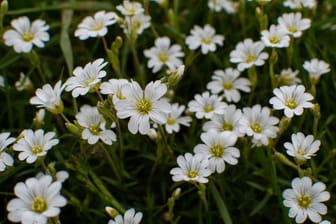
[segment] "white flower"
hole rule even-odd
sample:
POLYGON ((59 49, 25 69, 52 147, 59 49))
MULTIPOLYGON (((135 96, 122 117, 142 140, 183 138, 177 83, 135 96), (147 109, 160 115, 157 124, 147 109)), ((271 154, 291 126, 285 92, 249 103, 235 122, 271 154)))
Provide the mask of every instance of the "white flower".
POLYGON ((21 161, 25 159, 27 163, 32 163, 36 161, 38 157, 45 156, 47 153, 51 148, 59 143, 59 140, 54 138, 56 134, 55 132, 50 132, 44 133, 44 130, 40 129, 39 129, 34 132, 33 130, 27 129, 29 130, 24 130, 22 133, 22 138, 19 139, 17 143, 13 145, 13 149, 16 151, 20 152, 18 156, 18 157, 21 161))
POLYGON ((212 95, 211 96, 209 92, 203 92, 202 95, 198 94, 195 95, 193 100, 188 103, 188 109, 192 112, 196 112, 195 116, 199 119, 205 118, 209 119, 215 114, 223 114, 224 110, 227 106, 227 104, 221 101, 221 98, 216 95, 212 95))
POLYGON ((36 127, 38 127, 42 125, 43 124, 44 124, 45 113, 45 109, 41 108, 43 109, 39 109, 35 114, 35 117, 33 118, 33 122, 36 127))
POLYGON ((240 119, 241 129, 240 131, 246 133, 246 135, 253 137, 252 141, 258 146, 265 145, 267 146, 269 142, 269 138, 275 138, 279 129, 276 125, 279 123, 279 119, 275 117, 270 115, 270 109, 267 107, 262 107, 258 104, 253 106, 252 108, 247 107, 243 109, 243 117, 240 119))
POLYGON ((84 68, 83 68, 79 66, 75 68, 73 72, 74 76, 68 78, 64 85, 66 86, 65 89, 67 91, 72 91, 72 95, 73 97, 77 97, 80 95, 85 95, 90 91, 94 91, 95 89, 99 84, 102 78, 106 76, 106 71, 102 70, 102 68, 108 63, 103 61, 105 60, 101 58, 100 58, 91 63, 90 61, 84 68))
POLYGON ((125 97, 122 92, 122 88, 124 85, 128 85, 130 82, 126 79, 111 79, 106 82, 101 83, 100 87, 100 91, 102 94, 106 94, 113 95, 113 103, 117 102, 116 101, 125 99, 125 97))
POLYGON ((35 177, 26 179, 25 183, 21 182, 16 184, 14 190, 15 194, 18 198, 12 199, 7 205, 8 215, 8 219, 13 222, 20 222, 24 224, 33 224, 48 224, 48 218, 58 216, 60 213, 60 207, 66 206, 67 201, 60 193, 62 185, 59 181, 52 182, 52 177, 49 175, 42 175, 36 179, 35 177))
POLYGON ((271 25, 269 30, 263 30, 261 33, 261 39, 266 46, 270 47, 279 48, 288 47, 290 42, 290 38, 287 34, 286 29, 285 31, 282 27, 274 25, 271 25))
POLYGON ((273 92, 275 96, 273 97, 269 100, 270 104, 272 104, 274 109, 276 110, 280 110, 284 109, 284 113, 286 117, 290 118, 294 116, 294 114, 296 115, 300 115, 303 113, 303 109, 306 108, 312 108, 313 104, 310 102, 313 98, 313 97, 310 93, 306 93, 305 91, 305 87, 302 85, 294 85, 290 86, 282 86, 279 88, 274 88, 273 92))
POLYGON ((331 224, 331 222, 327 220, 322 220, 324 221, 319 222, 319 224, 331 224))
POLYGON ((242 113, 240 109, 236 109, 236 105, 228 105, 224 110, 223 114, 219 115, 216 114, 212 116, 210 121, 208 121, 203 125, 202 129, 207 132, 210 131, 214 131, 224 133, 226 132, 231 134, 237 137, 240 137, 244 135, 244 133, 240 131, 241 127, 240 120, 242 117, 242 113))
POLYGON ((290 86, 291 85, 295 85, 301 83, 301 81, 297 76, 299 72, 298 70, 293 71, 291 68, 287 68, 289 69, 285 69, 281 70, 280 75, 277 75, 277 78, 280 85, 290 86))
POLYGON ((151 17, 147 15, 143 14, 137 14, 133 16, 127 16, 124 20, 123 24, 121 26, 123 29, 124 33, 134 39, 144 31, 145 29, 150 27, 150 23, 151 17))
POLYGON ((0 76, 0 87, 5 87, 5 80, 3 76, 1 74, 0 76))
POLYGON ((171 177, 174 182, 185 181, 194 183, 195 182, 203 183, 207 183, 208 181, 207 177, 212 173, 210 169, 208 168, 209 162, 209 160, 201 154, 192 155, 191 153, 185 153, 185 155, 179 155, 177 158, 177 163, 179 167, 176 167, 170 170, 170 174, 174 176, 171 177))
POLYGON ((300 37, 302 35, 302 31, 306 30, 306 29, 310 28, 311 22, 311 20, 306 18, 302 19, 302 14, 299 12, 295 13, 286 13, 282 15, 282 16, 278 18, 278 22, 281 27, 289 34, 296 38, 300 37))
POLYGON ((127 0, 124 0, 122 6, 121 4, 116 6, 116 9, 120 11, 120 13, 124 15, 125 16, 133 16, 138 14, 142 14, 144 11, 144 10, 141 4, 137 2, 131 2, 127 0))
POLYGON ((191 35, 186 37, 185 41, 189 48, 189 49, 194 50, 200 47, 201 47, 201 50, 202 54, 207 54, 210 50, 210 52, 214 52, 216 49, 216 44, 221 46, 223 45, 224 37, 223 35, 216 35, 215 29, 211 26, 208 24, 203 27, 202 29, 200 26, 195 25, 193 29, 190 31, 191 35))
POLYGON ((286 189, 283 193, 284 200, 283 203, 286 207, 289 207, 289 217, 294 218, 297 223, 303 223, 308 218, 315 223, 320 222, 321 218, 320 214, 324 216, 327 212, 327 208, 322 202, 329 200, 331 194, 325 190, 326 187, 324 183, 318 182, 312 185, 312 180, 308 177, 304 177, 300 178, 294 178, 291 183, 292 189, 286 189))
POLYGON ((28 76, 25 76, 23 72, 20 72, 20 78, 19 80, 15 82, 15 88, 19 91, 28 90, 33 88, 33 85, 31 81, 28 76))
POLYGON ((152 121, 159 124, 163 124, 165 121, 165 117, 164 113, 170 112, 170 107, 168 102, 164 99, 162 99, 163 95, 167 92, 167 86, 163 84, 159 80, 157 81, 148 83, 143 91, 140 86, 137 82, 133 81, 128 85, 124 85, 121 89, 126 99, 115 102, 115 107, 117 111, 117 115, 120 119, 124 119, 130 117, 128 128, 131 133, 135 134, 139 131, 143 135, 147 134, 150 128, 150 121, 152 121))
POLYGON ((236 47, 230 54, 230 61, 233 63, 238 63, 238 67, 237 67, 239 71, 244 71, 244 70, 253 66, 259 66, 263 65, 265 60, 268 58, 268 54, 266 52, 262 52, 265 46, 262 41, 253 42, 252 39, 246 39, 242 42, 239 42, 236 47))
POLYGON ((177 103, 175 103, 171 105, 171 111, 164 116, 166 117, 165 126, 166 132, 170 134, 174 132, 179 132, 180 128, 180 125, 189 126, 192 119, 188 116, 181 116, 181 115, 185 109, 185 107, 184 105, 180 105, 177 103))
POLYGON ((311 80, 314 81, 318 81, 321 75, 330 72, 330 65, 327 63, 325 61, 314 58, 313 60, 307 61, 304 62, 303 67, 309 74, 311 80))
POLYGON ((5 151, 9 145, 13 143, 16 139, 12 137, 9 138, 10 133, 9 132, 5 132, 0 134, 0 171, 4 171, 6 168, 6 166, 12 166, 14 162, 14 161, 11 155, 6 152, 5 151))
POLYGON ((232 68, 228 68, 224 70, 226 71, 220 70, 216 70, 213 75, 212 77, 212 81, 207 84, 207 89, 211 91, 214 94, 219 94, 220 92, 224 92, 225 99, 229 102, 233 101, 234 102, 238 102, 241 98, 239 90, 242 91, 246 92, 250 92, 250 86, 251 84, 249 80, 245 78, 239 78, 240 74, 241 73, 237 70, 232 68))
POLYGON ((50 84, 46 84, 41 88, 43 89, 37 89, 35 93, 37 95, 30 99, 30 104, 37 105, 38 108, 45 108, 49 111, 56 114, 61 113, 63 110, 63 103, 61 99, 61 94, 64 88, 64 86, 62 86, 62 82, 60 79, 55 85, 53 89, 50 84))
POLYGON ((218 12, 224 9, 227 13, 232 14, 236 12, 237 12, 238 4, 237 2, 233 2, 229 0, 208 0, 208 7, 212 10, 218 12))
POLYGON ((208 168, 213 172, 222 173, 225 169, 225 163, 232 165, 236 165, 240 156, 240 152, 237 148, 233 147, 237 140, 236 136, 228 132, 220 133, 213 131, 209 131, 209 132, 201 134, 201 139, 204 144, 199 144, 194 147, 194 153, 197 154, 199 153, 204 155, 205 157, 209 159, 209 163, 208 168))
POLYGON ((315 154, 319 149, 319 147, 321 143, 318 139, 314 141, 314 137, 311 135, 309 135, 305 137, 303 133, 299 132, 291 135, 292 143, 288 142, 284 143, 284 146, 287 150, 287 154, 293 157, 294 157, 300 162, 304 162, 308 159, 311 159, 312 156, 315 156, 315 154))
POLYGON ((143 216, 142 212, 139 212, 135 213, 135 211, 132 207, 131 209, 128 209, 124 214, 124 216, 120 215, 120 214, 115 217, 114 220, 109 220, 108 224, 139 224, 143 216))
POLYGON ((38 19, 31 23, 28 17, 24 16, 18 18, 11 21, 11 26, 15 29, 10 29, 6 31, 3 35, 3 37, 7 46, 13 46, 15 51, 18 53, 27 53, 31 51, 34 45, 42 49, 45 45, 43 43, 49 40, 49 34, 46 32, 49 28, 49 26, 45 24, 45 21, 38 19))
POLYGON ((283 5, 292 9, 301 9, 302 7, 306 8, 310 8, 311 9, 316 7, 317 5, 317 1, 315 0, 286 0, 283 4, 283 5))
POLYGON ((158 72, 165 65, 167 66, 169 70, 174 71, 183 64, 180 58, 184 56, 184 54, 181 50, 181 46, 177 44, 175 44, 171 46, 171 42, 169 38, 167 37, 160 37, 162 38, 157 38, 155 41, 155 47, 153 47, 149 49, 144 50, 144 54, 149 60, 147 64, 148 67, 152 69, 154 73, 158 72))
POLYGON ((84 105, 80 108, 80 112, 76 114, 76 118, 80 126, 84 127, 83 128, 81 135, 83 139, 88 141, 89 144, 95 144, 99 139, 103 141, 105 144, 110 145, 115 141, 116 141, 116 137, 115 133, 111 130, 106 129, 106 123, 102 116, 99 112, 97 108, 98 107, 92 107, 88 105, 84 105))
POLYGON ((107 27, 116 23, 118 19, 118 17, 114 12, 110 12, 106 13, 105 11, 100 11, 95 13, 93 17, 89 16, 84 18, 75 31, 74 35, 80 39, 81 40, 85 40, 92 37, 98 37, 96 36, 102 37, 106 35, 108 31, 107 27))

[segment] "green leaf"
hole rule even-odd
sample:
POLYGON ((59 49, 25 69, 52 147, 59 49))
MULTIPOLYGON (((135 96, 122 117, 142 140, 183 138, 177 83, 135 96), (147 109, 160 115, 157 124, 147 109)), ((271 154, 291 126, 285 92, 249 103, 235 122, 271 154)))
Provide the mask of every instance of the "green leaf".
POLYGON ((209 183, 209 188, 214 199, 218 208, 220 216, 221 216, 225 224, 232 224, 232 221, 228 210, 224 201, 223 201, 221 196, 215 186, 214 183, 209 183))
POLYGON ((72 74, 73 68, 73 55, 72 48, 68 32, 68 29, 72 21, 73 11, 71 10, 64 10, 62 13, 62 25, 60 41, 60 46, 66 62, 69 74, 72 74))

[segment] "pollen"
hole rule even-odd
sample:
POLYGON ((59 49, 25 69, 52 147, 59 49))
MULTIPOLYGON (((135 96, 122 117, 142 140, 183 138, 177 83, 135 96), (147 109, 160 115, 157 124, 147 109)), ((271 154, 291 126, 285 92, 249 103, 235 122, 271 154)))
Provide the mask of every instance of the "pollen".
POLYGON ((176 123, 176 120, 170 117, 168 118, 166 123, 169 125, 172 125, 176 123))
POLYGON ((168 61, 168 57, 167 53, 163 52, 161 52, 160 54, 159 52, 158 58, 159 56, 159 60, 163 63, 167 62, 168 61))
POLYGON ((198 172, 194 170, 192 170, 188 172, 187 176, 190 178, 194 178, 198 176, 198 172))
POLYGON ((222 131, 232 131, 233 129, 233 128, 232 124, 228 123, 224 123, 221 128, 222 131))
POLYGON ((230 82, 224 82, 223 84, 223 88, 226 90, 231 90, 233 88, 233 84, 230 82))
POLYGON ((136 105, 136 108, 137 112, 141 114, 141 115, 145 115, 152 111, 152 102, 149 100, 145 98, 141 99, 136 105))
POLYGON ((256 61, 257 59, 258 58, 254 55, 249 55, 245 58, 245 62, 247 63, 251 63, 256 61))
POLYGON ((91 124, 89 127, 89 131, 94 135, 98 135, 99 133, 99 132, 98 128, 96 124, 91 124))
POLYGON ((305 195, 301 195, 297 198, 297 202, 300 207, 304 209, 306 209, 310 206, 312 199, 310 195, 304 194, 305 195))
POLYGON ((33 151, 31 152, 35 155, 36 155, 42 152, 43 151, 43 147, 39 145, 34 145, 31 150, 33 151))
POLYGON ((212 105, 206 105, 206 107, 205 105, 203 109, 205 113, 208 113, 213 111, 214 109, 212 105))
POLYGON ((274 44, 278 44, 280 42, 280 38, 279 37, 274 35, 275 36, 271 36, 269 39, 270 43, 274 44))
POLYGON ((29 32, 25 32, 22 36, 23 41, 27 42, 31 42, 34 38, 34 37, 33 33, 29 32))
POLYGON ((46 200, 40 197, 35 197, 31 205, 32 212, 33 211, 37 213, 41 213, 48 209, 48 205, 46 201, 46 200))
POLYGON ((203 44, 207 45, 211 44, 211 39, 207 38, 202 38, 201 41, 203 44))
POLYGON ((287 98, 289 99, 286 99, 285 104, 287 107, 291 109, 295 109, 297 106, 297 101, 296 103, 295 99, 291 98, 287 98))
POLYGON ((256 123, 254 123, 250 125, 251 129, 256 133, 261 133, 262 132, 262 128, 260 124, 256 123))
POLYGON ((211 153, 213 157, 221 158, 223 155, 224 151, 224 147, 222 145, 216 144, 210 149, 211 151, 211 153))

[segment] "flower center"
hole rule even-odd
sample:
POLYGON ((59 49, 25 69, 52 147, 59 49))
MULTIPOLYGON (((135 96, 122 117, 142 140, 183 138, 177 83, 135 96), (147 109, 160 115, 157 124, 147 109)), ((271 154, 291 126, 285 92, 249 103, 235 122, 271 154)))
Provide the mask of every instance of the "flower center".
POLYGON ((202 38, 201 41, 203 44, 207 45, 211 44, 211 39, 207 38, 202 38))
POLYGON ((213 106, 211 105, 205 105, 203 109, 204 109, 204 112, 208 113, 212 111, 213 111, 213 106))
POLYGON ((33 40, 34 38, 34 37, 33 33, 29 32, 25 32, 24 34, 23 32, 22 38, 25 42, 29 42, 33 40))
POLYGON ((253 55, 248 55, 245 60, 246 63, 251 63, 256 61, 257 59, 257 57, 253 55))
POLYGON ((275 36, 271 36, 269 40, 270 42, 270 43, 274 44, 278 44, 280 42, 280 38, 279 37, 274 35, 275 36))
POLYGON ((90 132, 94 135, 98 135, 99 133, 99 131, 97 125, 93 124, 90 124, 89 129, 90 132))
POLYGON ((312 199, 310 195, 304 194, 305 195, 300 195, 297 200, 298 205, 302 208, 306 209, 310 206, 312 199))
POLYGON ((194 178, 198 176, 198 172, 194 170, 192 170, 188 172, 187 176, 190 178, 194 178))
POLYGON ((223 84, 223 88, 226 90, 231 90, 233 88, 233 84, 230 82, 224 82, 223 84))
POLYGON ((233 129, 233 128, 232 124, 228 123, 224 123, 222 126, 222 131, 232 131, 233 129))
POLYGON ((210 149, 211 151, 211 153, 213 157, 219 157, 219 158, 223 156, 224 151, 224 147, 222 145, 216 144, 210 149))
POLYGON ((294 33, 298 31, 297 27, 295 26, 288 26, 287 28, 289 32, 294 33))
POLYGON ((176 123, 176 120, 170 117, 169 117, 166 122, 168 125, 172 125, 176 123))
POLYGON ((148 114, 151 110, 152 112, 152 102, 149 100, 145 98, 141 99, 141 100, 137 102, 136 107, 137 112, 141 114, 142 115, 148 114))
POLYGON ((31 152, 35 155, 36 155, 42 152, 43 151, 43 147, 39 145, 34 145, 31 150, 33 151, 31 152))
POLYGON ((295 109, 297 106, 297 102, 292 98, 288 98, 287 100, 286 98, 285 104, 288 108, 293 109, 295 109))
POLYGON ((163 52, 161 54, 160 52, 158 56, 160 61, 164 63, 168 61, 168 57, 167 53, 163 52))
POLYGON ((250 125, 251 129, 256 133, 261 133, 262 132, 262 128, 260 124, 256 123, 254 123, 250 125))
POLYGON ((126 98, 122 95, 122 94, 121 90, 119 89, 115 95, 116 95, 119 100, 122 100, 126 98))
POLYGON ((126 9, 126 13, 124 14, 131 16, 131 15, 135 15, 136 11, 137 11, 135 7, 130 7, 126 9))
POLYGON ((302 156, 306 154, 306 151, 303 149, 299 149, 298 148, 297 153, 302 156))
POLYGON ((40 197, 35 197, 31 205, 32 212, 33 211, 37 213, 41 213, 48 209, 48 205, 46 201, 46 200, 40 197))
POLYGON ((103 21, 98 21, 93 25, 92 30, 94 31, 98 31, 104 28, 104 24, 103 21))

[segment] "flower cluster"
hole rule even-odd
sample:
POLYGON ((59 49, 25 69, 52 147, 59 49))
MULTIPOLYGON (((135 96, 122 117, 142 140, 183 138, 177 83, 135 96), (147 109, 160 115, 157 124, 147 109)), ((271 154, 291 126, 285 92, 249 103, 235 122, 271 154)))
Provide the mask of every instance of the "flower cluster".
POLYGON ((11 193, 4 192, 8 220, 13 222, 47 224, 61 222, 61 208, 67 205, 73 209, 65 213, 88 213, 86 217, 96 216, 106 218, 99 209, 109 203, 114 207, 105 207, 109 217, 108 224, 135 224, 159 217, 166 222, 175 223, 183 219, 201 222, 209 213, 208 222, 216 222, 219 216, 229 223, 231 219, 223 199, 234 200, 229 196, 223 197, 226 189, 239 198, 246 197, 229 188, 231 183, 254 188, 247 194, 246 204, 251 203, 254 208, 248 218, 260 212, 267 203, 277 206, 275 217, 281 209, 297 222, 330 223, 322 218, 328 211, 326 202, 333 197, 329 191, 334 182, 324 175, 326 165, 334 154, 326 151, 334 146, 329 125, 334 121, 334 116, 323 119, 331 110, 326 98, 321 104, 321 95, 331 97, 324 81, 333 71, 325 56, 330 50, 315 50, 313 32, 319 26, 315 19, 330 3, 321 6, 316 0, 256 1, 210 0, 197 2, 158 0, 140 2, 127 0, 115 5, 86 2, 64 3, 54 8, 62 11, 62 22, 46 21, 54 15, 43 15, 46 20, 40 18, 33 20, 26 15, 13 18, 6 28, 4 16, 21 14, 20 10, 8 11, 8 2, 3 0, 0 6, 0 18, 3 43, 9 52, 1 58, 0 93, 6 105, 0 119, 8 115, 0 134, 0 183, 14 181, 14 198, 10 198, 11 193), (196 199, 188 189, 182 195, 180 186, 186 182, 188 187, 197 189, 200 215, 196 218, 185 214, 184 207, 193 205, 196 199), (19 99, 16 105, 9 99, 14 93, 26 98, 23 104, 19 99), (180 197, 189 199, 180 205, 180 211, 174 211, 176 202, 180 197), (55 50, 55 40, 59 40, 60 49, 47 56, 48 49, 55 50), (31 122, 22 119, 22 115, 30 114, 36 106, 31 122), (61 60, 49 60, 57 52, 63 53, 61 60), (198 11, 204 11, 205 19, 197 19, 198 11), (274 204, 273 196, 283 199, 282 203, 274 204), (217 218, 211 211, 217 207, 220 214, 217 218), (31 67, 21 66, 27 58, 31 67), (70 187, 62 184, 69 177, 70 187), (79 10, 80 19, 71 10, 79 10), (167 197, 167 191, 176 188, 171 195, 167 197), (258 202, 260 194, 266 194, 262 201, 258 202), (17 68, 12 65, 21 58, 17 68), (14 113, 20 109, 17 121, 14 113), (259 177, 260 183, 250 180, 259 177), (61 27, 61 35, 54 34, 61 27), (320 162, 326 153, 330 156, 320 162), (146 190, 144 198, 138 196, 146 190), (242 30, 238 35, 231 31, 242 30), (56 171, 65 168, 70 171, 56 171), (93 202, 98 205, 91 209, 93 202), (128 210, 124 208, 134 203, 128 210), (15 124, 23 125, 16 129, 15 124))

